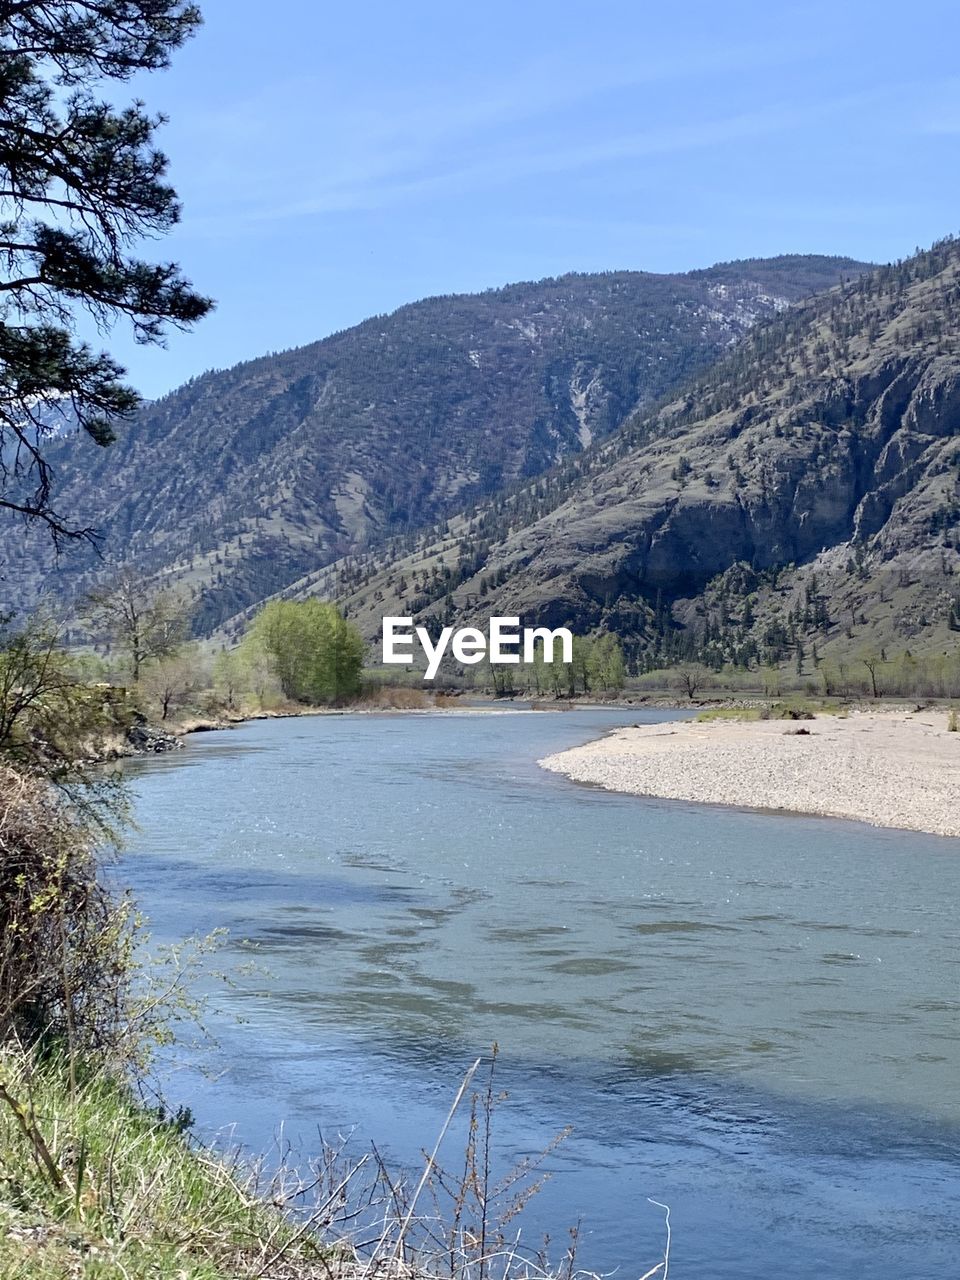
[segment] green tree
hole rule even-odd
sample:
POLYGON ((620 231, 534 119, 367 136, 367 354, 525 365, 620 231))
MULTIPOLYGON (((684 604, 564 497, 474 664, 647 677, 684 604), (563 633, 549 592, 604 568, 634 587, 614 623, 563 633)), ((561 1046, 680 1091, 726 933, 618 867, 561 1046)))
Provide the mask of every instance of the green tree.
POLYGON ((555 697, 558 698, 562 696, 567 679, 567 674, 568 664, 564 664, 555 657, 554 661, 547 666, 549 682, 555 697))
POLYGON ((302 602, 272 600, 256 615, 241 646, 252 658, 258 653, 269 655, 284 696, 293 700, 320 705, 355 697, 360 692, 364 650, 363 640, 357 628, 346 621, 334 605, 313 599, 302 602))
POLYGON ((585 637, 575 636, 573 640, 572 653, 572 661, 568 678, 571 697, 575 694, 578 686, 585 693, 590 691, 591 683, 593 642, 585 637))
POLYGON ((621 645, 616 636, 606 633, 594 641, 590 653, 590 669, 592 683, 605 690, 618 691, 624 687, 626 671, 621 645))
POLYGON ((239 649, 223 649, 214 660, 212 674, 214 689, 228 710, 238 710, 242 704, 245 695, 250 691, 252 682, 251 666, 239 649))
POLYGON ((210 310, 211 302, 195 292, 174 263, 143 262, 130 251, 138 239, 166 234, 181 216, 176 194, 166 179, 167 160, 154 144, 161 117, 149 115, 139 101, 120 109, 98 96, 103 84, 167 66, 170 55, 200 24, 197 6, 180 0, 0 0, 0 506, 45 523, 57 541, 91 534, 55 510, 52 497, 48 442, 63 422, 78 427, 101 446, 114 440, 113 421, 131 414, 139 398, 123 381, 124 371, 106 352, 96 352, 77 336, 84 312, 103 330, 125 316, 141 343, 161 342, 166 326, 188 327, 210 310))
POLYGON ((540 697, 550 686, 550 679, 548 669, 548 665, 545 660, 544 642, 538 639, 535 643, 532 661, 524 665, 525 675, 532 681, 535 692, 540 697))

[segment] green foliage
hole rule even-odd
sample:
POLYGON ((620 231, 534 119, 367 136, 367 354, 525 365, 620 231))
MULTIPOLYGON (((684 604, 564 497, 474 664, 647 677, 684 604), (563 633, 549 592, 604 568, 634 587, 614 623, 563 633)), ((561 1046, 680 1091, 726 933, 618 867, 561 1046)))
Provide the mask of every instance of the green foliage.
POLYGON ((792 721, 812 719, 819 714, 843 714, 840 705, 819 700, 793 699, 762 707, 748 706, 710 708, 699 713, 696 718, 698 722, 732 721, 787 720, 792 721))
POLYGON ((127 1033, 131 1009, 129 982, 131 974, 132 918, 126 901, 114 898, 100 877, 96 849, 102 830, 40 775, 18 772, 0 763, 0 1046, 15 1038, 27 1043, 62 1041, 73 1054, 98 1052, 117 1046, 127 1033))
POLYGON ((158 119, 148 115, 140 103, 119 109, 98 96, 105 81, 120 80, 167 65, 169 54, 192 33, 200 19, 196 7, 181 0, 109 0, 93 5, 51 0, 4 5, 0 14, 0 244, 3 265, 0 282, 0 506, 45 524, 57 540, 90 532, 60 514, 52 500, 48 445, 60 426, 80 429, 99 446, 113 441, 112 419, 129 415, 139 401, 116 362, 75 337, 78 309, 85 309, 102 328, 125 316, 139 341, 160 341, 167 323, 185 327, 205 315, 211 304, 195 293, 174 264, 145 262, 130 255, 131 242, 168 232, 180 218, 176 194, 166 181, 166 159, 154 146, 158 119))
POLYGON ((960 647, 952 652, 917 656, 908 650, 871 659, 872 672, 868 669, 862 660, 848 661, 842 658, 821 663, 820 674, 824 693, 828 696, 863 696, 960 698, 960 647))
POLYGON ((285 698, 315 705, 333 704, 355 697, 360 693, 364 646, 360 632, 331 604, 312 599, 302 602, 272 600, 257 614, 243 642, 242 649, 252 663, 260 655, 268 655, 285 698))
POLYGON ((761 720, 761 709, 757 707, 745 707, 719 707, 709 708, 697 714, 696 721, 706 723, 721 721, 744 721, 749 722, 761 720))
POLYGON ((506 665, 492 664, 486 660, 476 668, 474 683, 479 687, 492 690, 498 696, 526 693, 538 696, 572 697, 593 692, 617 693, 623 688, 626 678, 626 669, 621 645, 614 635, 604 634, 597 637, 574 637, 571 663, 560 662, 560 645, 554 649, 555 660, 549 663, 545 661, 543 640, 537 640, 532 662, 506 665))
POLYGON ((333 1251, 281 1212, 282 1189, 274 1185, 275 1204, 259 1198, 249 1175, 190 1143, 183 1133, 183 1118, 145 1107, 116 1073, 81 1062, 79 1075, 61 1055, 38 1056, 10 1046, 0 1052, 0 1274, 7 1280, 47 1280, 84 1275, 99 1280, 159 1280, 160 1276, 190 1280, 235 1280, 282 1273, 270 1262, 282 1260, 283 1274, 311 1279, 331 1274, 333 1251))
POLYGON ((225 709, 231 712, 239 711, 243 705, 245 697, 251 692, 253 682, 250 662, 245 660, 245 655, 240 649, 228 650, 224 649, 218 654, 213 663, 212 677, 214 690, 221 700, 225 709))
POLYGON ((73 659, 60 648, 58 629, 41 619, 20 628, 0 630, 0 1046, 15 1036, 25 1042, 64 1040, 72 1053, 97 1051, 120 1042, 131 1022, 130 983, 132 968, 132 919, 126 902, 113 896, 100 877, 97 850, 126 816, 125 795, 115 778, 84 763, 103 754, 111 738, 124 735, 133 717, 122 692, 101 683, 88 684, 90 662, 73 659))

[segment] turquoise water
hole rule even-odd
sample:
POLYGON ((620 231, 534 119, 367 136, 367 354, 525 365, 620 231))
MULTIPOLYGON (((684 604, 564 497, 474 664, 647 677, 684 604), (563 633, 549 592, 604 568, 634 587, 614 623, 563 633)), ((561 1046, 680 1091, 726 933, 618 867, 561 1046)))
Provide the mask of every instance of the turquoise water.
POLYGON ((191 741, 186 752, 133 766, 140 833, 122 867, 162 940, 227 927, 226 963, 255 960, 261 971, 215 991, 209 1015, 219 1048, 183 1048, 171 1095, 192 1105, 203 1133, 231 1126, 238 1139, 260 1149, 279 1129, 307 1154, 323 1133, 348 1132, 358 1153, 372 1139, 395 1160, 412 1165, 431 1143, 467 1064, 498 1041, 507 1100, 497 1121, 501 1162, 541 1149, 567 1124, 574 1132, 548 1160, 553 1177, 529 1208, 529 1237, 583 1220, 581 1265, 641 1273, 660 1256, 663 1214, 646 1197, 671 1204, 675 1274, 703 1277, 922 1277, 960 1272, 960 1075, 958 1069, 960 842, 833 821, 744 812, 601 793, 536 768, 536 758, 622 723, 672 714, 584 711, 555 714, 349 716, 261 722, 191 741))

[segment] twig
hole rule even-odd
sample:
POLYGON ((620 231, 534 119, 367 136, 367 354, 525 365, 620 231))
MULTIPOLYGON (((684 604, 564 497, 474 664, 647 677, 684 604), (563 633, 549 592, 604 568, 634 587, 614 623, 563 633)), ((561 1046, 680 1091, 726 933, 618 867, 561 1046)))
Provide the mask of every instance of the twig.
POLYGON ((479 1057, 467 1071, 452 1104, 418 1183, 399 1231, 397 1239, 390 1261, 395 1263, 402 1255, 405 1235, 412 1221, 418 1199, 429 1177, 442 1142, 464 1095, 481 1063, 479 1057))
POLYGON ((663 1261, 645 1274, 640 1280, 646 1280, 662 1268, 663 1270, 662 1280, 667 1280, 668 1275, 671 1240, 670 1207, 667 1205, 648 1197, 648 1202, 665 1210, 666 1241, 663 1261))
POLYGON ((266 1275, 286 1254, 290 1249, 302 1239, 327 1210, 357 1172, 367 1163, 369 1156, 365 1154, 347 1173, 318 1209, 311 1213, 294 1235, 279 1248, 263 1265, 257 1274, 258 1279, 266 1275))
POLYGON ((24 1136, 32 1147, 35 1157, 45 1170, 51 1182, 58 1191, 68 1191, 66 1179, 53 1157, 39 1129, 17 1099, 10 1093, 5 1084, 0 1083, 0 1099, 10 1107, 24 1136))

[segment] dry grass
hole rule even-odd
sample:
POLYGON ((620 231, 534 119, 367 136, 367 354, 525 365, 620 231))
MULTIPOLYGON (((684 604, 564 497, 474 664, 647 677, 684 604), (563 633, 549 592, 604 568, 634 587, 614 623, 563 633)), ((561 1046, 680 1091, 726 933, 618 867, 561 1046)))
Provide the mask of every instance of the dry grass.
MULTIPOLYGON (((452 1280, 572 1280, 589 1275, 576 1266, 578 1230, 574 1229, 558 1267, 525 1241, 520 1215, 545 1178, 540 1164, 556 1144, 497 1179, 492 1174, 492 1121, 497 1099, 494 1055, 483 1087, 470 1093, 479 1062, 468 1072, 421 1170, 393 1175, 376 1149, 351 1162, 342 1148, 329 1148, 303 1172, 262 1162, 255 1167, 220 1157, 189 1143, 177 1118, 142 1106, 123 1083, 101 1070, 72 1088, 64 1063, 53 1058, 41 1063, 18 1047, 0 1054, 0 1280, 55 1280, 81 1276, 105 1280, 314 1280, 416 1280, 419 1276, 452 1280), (439 1154, 456 1110, 469 1107, 468 1144, 455 1173, 442 1165, 439 1154)), ((669 1262, 669 1210, 665 1256, 644 1273, 643 1280, 667 1277, 669 1262)))
POLYGON ((433 701, 422 688, 385 685, 370 686, 365 690, 359 702, 355 706, 360 709, 409 710, 429 709, 433 701))

